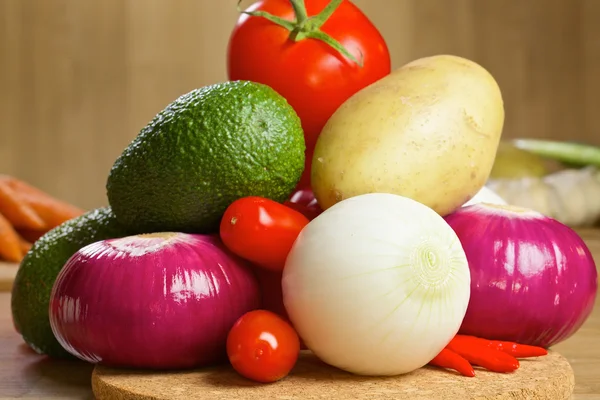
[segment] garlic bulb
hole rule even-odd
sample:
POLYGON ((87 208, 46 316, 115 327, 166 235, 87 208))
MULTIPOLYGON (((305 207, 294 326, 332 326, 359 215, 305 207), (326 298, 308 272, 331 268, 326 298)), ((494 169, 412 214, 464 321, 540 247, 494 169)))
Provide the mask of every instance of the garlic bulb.
POLYGON ((497 204, 501 205, 505 205, 508 203, 490 189, 485 186, 478 191, 474 197, 461 206, 464 207, 480 203, 497 204))
POLYGON ((553 173, 541 178, 533 177, 528 177, 517 179, 489 179, 486 186, 495 192, 507 202, 512 205, 530 208, 572 227, 585 227, 593 225, 600 219, 600 171, 594 167, 588 167, 581 169, 566 169, 553 173))

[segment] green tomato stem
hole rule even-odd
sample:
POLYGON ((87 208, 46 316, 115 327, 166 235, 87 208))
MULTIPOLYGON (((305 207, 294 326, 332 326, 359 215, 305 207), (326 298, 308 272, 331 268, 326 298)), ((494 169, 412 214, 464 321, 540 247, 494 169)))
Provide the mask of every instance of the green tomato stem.
MULTIPOLYGON (((331 16, 343 1, 344 0, 331 0, 328 4, 321 12, 321 13, 314 17, 310 18, 310 29, 320 29, 321 27, 331 16)), ((296 0, 290 0, 292 3, 296 0)))
POLYGON ((286 20, 263 11, 257 11, 249 12, 244 10, 240 8, 240 5, 243 0, 238 0, 237 8, 238 12, 252 16, 258 17, 262 17, 291 31, 295 28, 296 24, 295 22, 286 20))
POLYGON ((585 144, 565 142, 552 140, 532 139, 515 139, 513 143, 515 147, 538 155, 547 158, 570 164, 583 166, 590 165, 600 167, 600 147, 585 144))
POLYGON ((331 0, 325 8, 316 16, 308 17, 304 0, 289 0, 294 11, 295 17, 295 21, 290 21, 263 11, 246 11, 240 9, 240 4, 242 0, 239 0, 237 8, 239 12, 252 16, 264 18, 290 31, 290 40, 297 41, 308 39, 320 40, 328 45, 338 52, 362 67, 363 61, 362 53, 360 61, 354 56, 338 41, 320 29, 344 0, 331 0))
POLYGON ((294 10, 295 15, 297 24, 301 24, 308 19, 308 17, 306 9, 304 0, 290 0, 290 2, 294 10))

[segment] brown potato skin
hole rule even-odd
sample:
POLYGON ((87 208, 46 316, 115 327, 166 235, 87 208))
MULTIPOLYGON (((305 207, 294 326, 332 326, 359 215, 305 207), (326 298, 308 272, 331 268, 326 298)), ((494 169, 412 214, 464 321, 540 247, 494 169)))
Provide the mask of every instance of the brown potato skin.
POLYGON ((440 55, 418 59, 407 64, 352 96, 332 115, 319 136, 312 161, 311 185, 320 206, 325 209, 344 199, 366 193, 380 192, 396 194, 411 198, 428 206, 443 216, 455 210, 476 194, 486 182, 492 169, 504 122, 504 107, 500 88, 490 73, 478 64, 466 59, 449 55, 440 55))

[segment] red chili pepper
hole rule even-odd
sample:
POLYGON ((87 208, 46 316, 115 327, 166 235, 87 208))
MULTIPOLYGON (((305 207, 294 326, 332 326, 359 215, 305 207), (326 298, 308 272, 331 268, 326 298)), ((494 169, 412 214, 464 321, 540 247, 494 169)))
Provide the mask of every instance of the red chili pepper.
POLYGON ((456 340, 465 341, 471 341, 474 345, 483 346, 495 349, 511 355, 517 358, 537 357, 540 356, 547 355, 547 350, 541 347, 520 344, 513 342, 493 340, 490 340, 469 335, 457 335, 456 340))
POLYGON ((541 347, 520 344, 512 342, 484 339, 469 335, 456 335, 445 348, 429 364, 436 366, 455 369, 465 376, 475 376, 471 364, 477 365, 491 371, 504 373, 513 371, 519 368, 520 364, 516 357, 536 357, 545 355, 549 352, 541 347))
POLYGON ((520 364, 518 360, 511 355, 499 350, 489 347, 478 338, 471 336, 456 335, 446 347, 468 360, 470 363, 478 365, 490 371, 503 373, 512 372, 519 368, 520 364))
POLYGON ((489 341, 488 346, 506 353, 518 358, 537 357, 547 355, 548 351, 544 348, 536 346, 517 344, 519 343, 500 341, 489 341))
POLYGON ((464 376, 473 377, 476 375, 472 366, 466 359, 452 351, 446 348, 444 348, 436 357, 429 362, 430 365, 437 366, 443 368, 453 369, 457 371, 464 376))

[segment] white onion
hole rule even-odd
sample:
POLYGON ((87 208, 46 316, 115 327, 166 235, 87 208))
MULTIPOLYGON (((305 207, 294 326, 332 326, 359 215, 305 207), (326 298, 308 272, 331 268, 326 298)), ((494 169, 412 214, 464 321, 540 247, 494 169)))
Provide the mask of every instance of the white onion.
POLYGON ((466 312, 470 294, 470 277, 467 259, 457 236, 448 224, 433 210, 413 200, 393 194, 371 193, 346 199, 329 208, 306 226, 297 239, 286 261, 282 283, 284 304, 292 322, 308 348, 323 361, 333 366, 360 375, 395 375, 410 372, 423 366, 433 359, 457 333, 466 312))
POLYGON ((502 205, 507 205, 506 201, 488 187, 484 186, 476 193, 477 194, 461 207, 464 207, 480 203, 484 203, 502 205))

